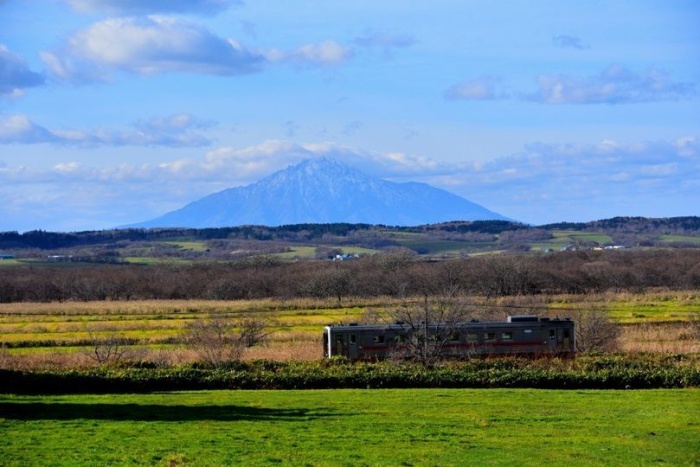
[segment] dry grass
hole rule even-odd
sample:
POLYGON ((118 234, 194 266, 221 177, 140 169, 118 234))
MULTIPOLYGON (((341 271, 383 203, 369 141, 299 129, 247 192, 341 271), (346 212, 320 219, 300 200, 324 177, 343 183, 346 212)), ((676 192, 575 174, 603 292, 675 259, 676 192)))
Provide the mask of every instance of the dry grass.
MULTIPOLYGON (((69 302, 31 303, 0 303, 0 316, 3 320, 11 316, 59 316, 61 320, 71 317, 97 315, 136 316, 166 314, 190 314, 198 316, 225 313, 244 313, 281 312, 287 310, 319 310, 340 308, 336 299, 288 299, 284 300, 268 299, 252 300, 219 301, 213 300, 150 300, 128 301, 69 302)), ((394 303, 396 299, 386 297, 366 298, 350 298, 343 299, 342 309, 357 307, 378 306, 394 303)))
POLYGON ((628 352, 643 352, 679 354, 700 353, 700 339, 691 323, 676 322, 678 323, 646 323, 622 326, 622 331, 620 339, 620 350, 628 352))
MULTIPOLYGON (((176 346, 163 344, 174 342, 192 320, 213 317, 235 318, 253 316, 273 320, 275 332, 265 346, 246 349, 243 359, 304 360, 321 358, 320 332, 324 324, 346 322, 363 322, 370 310, 381 310, 401 304, 401 300, 381 297, 374 299, 346 299, 340 309, 336 300, 164 301, 0 304, 0 368, 66 368, 94 365, 85 355, 90 350, 85 347, 70 347, 70 343, 111 334, 138 340, 139 344, 130 349, 130 358, 147 360, 166 365, 196 361, 195 353, 176 346), (15 345, 36 345, 37 341, 45 342, 48 347, 1 348, 3 342, 15 345)), ((585 310, 594 308, 608 312, 615 321, 623 323, 619 349, 629 352, 700 353, 700 291, 657 291, 637 295, 625 293, 616 294, 509 297, 496 299, 471 298, 477 318, 486 319, 502 319, 509 314, 536 314, 544 316, 567 316, 567 310, 585 310)))
POLYGON ((23 371, 42 369, 52 370, 76 368, 77 369, 87 368, 94 365, 94 364, 86 354, 82 352, 78 353, 62 353, 50 352, 38 354, 22 355, 11 354, 5 350, 0 350, 0 369, 7 369, 23 371))
POLYGON ((265 359, 281 361, 294 360, 317 360, 322 358, 322 351, 321 347, 318 343, 318 338, 313 341, 300 341, 290 342, 283 345, 272 345, 249 348, 244 354, 243 359, 248 360, 265 359))

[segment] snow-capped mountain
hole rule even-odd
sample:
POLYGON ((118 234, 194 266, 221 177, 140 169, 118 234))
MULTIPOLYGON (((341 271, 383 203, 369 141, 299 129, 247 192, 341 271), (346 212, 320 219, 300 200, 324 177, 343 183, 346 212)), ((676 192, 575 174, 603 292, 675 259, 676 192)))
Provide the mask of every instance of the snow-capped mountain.
POLYGON ((228 189, 212 194, 153 220, 128 226, 145 228, 162 227, 179 227, 200 228, 245 225, 260 225, 273 226, 304 223, 332 223, 339 222, 393 225, 418 225, 457 220, 465 221, 507 219, 501 215, 444 190, 422 183, 394 183, 370 176, 335 160, 323 158, 308 160, 274 173, 251 185, 228 189))

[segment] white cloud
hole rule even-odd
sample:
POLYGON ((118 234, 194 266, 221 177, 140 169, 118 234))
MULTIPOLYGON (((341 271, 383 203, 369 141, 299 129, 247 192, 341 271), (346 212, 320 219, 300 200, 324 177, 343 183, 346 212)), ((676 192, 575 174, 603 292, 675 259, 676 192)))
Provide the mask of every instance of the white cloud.
POLYGON ((42 53, 42 58, 49 69, 58 78, 70 81, 87 81, 104 80, 115 70, 144 75, 149 75, 174 72, 221 75, 238 75, 257 71, 267 61, 262 54, 245 48, 232 39, 222 39, 203 27, 187 21, 161 16, 112 18, 94 24, 73 34, 56 50, 42 53))
POLYGON ((352 48, 343 46, 334 41, 329 40, 314 44, 305 44, 292 51, 283 51, 276 49, 268 51, 266 55, 271 62, 287 62, 299 67, 318 66, 333 66, 341 64, 353 57, 354 51, 352 48))
POLYGON ((571 104, 575 105, 596 104, 627 104, 690 99, 695 95, 696 83, 676 81, 666 72, 653 68, 643 72, 635 72, 619 65, 611 65, 597 75, 587 76, 544 74, 537 77, 538 87, 534 92, 506 92, 500 89, 501 79, 497 77, 487 76, 454 84, 445 91, 445 98, 452 100, 475 100, 506 99, 510 98, 546 104, 571 104))
POLYGON ((233 175, 238 183, 250 183, 261 177, 306 159, 327 155, 330 151, 326 145, 299 144, 286 141, 268 140, 258 145, 241 148, 227 147, 218 148, 207 153, 202 161, 190 161, 194 169, 202 175, 203 171, 209 177, 213 174, 221 174, 229 177, 233 175))
POLYGON ((205 146, 211 143, 209 139, 200 134, 199 130, 211 127, 215 123, 198 119, 184 113, 137 122, 131 130, 109 130, 103 129, 81 130, 66 130, 48 129, 33 122, 25 115, 14 115, 0 121, 0 144, 35 144, 48 143, 71 146, 154 146, 187 147, 205 146))
POLYGON ((563 75, 542 75, 538 77, 538 90, 526 97, 537 102, 549 104, 623 104, 685 99, 691 97, 694 93, 695 83, 676 82, 666 73, 657 69, 653 69, 640 73, 634 72, 619 65, 611 65, 598 75, 586 77, 563 75))
POLYGON ((177 18, 160 16, 110 18, 96 23, 73 34, 58 48, 40 54, 46 67, 56 79, 77 83, 108 81, 116 70, 145 76, 167 73, 184 73, 218 75, 236 75, 257 72, 270 63, 288 63, 298 67, 329 67, 339 65, 353 57, 355 50, 331 40, 306 44, 292 50, 271 49, 263 51, 245 47, 232 38, 221 38, 202 26, 177 18))
POLYGON ((98 12, 105 12, 109 14, 128 15, 138 15, 158 13, 186 13, 203 14, 208 15, 218 13, 234 5, 239 5, 243 2, 239 0, 169 0, 165 1, 161 0, 65 0, 74 8, 79 11, 98 12))
POLYGON ((42 85, 45 81, 43 76, 39 73, 31 71, 23 58, 13 53, 4 45, 0 43, 0 97, 18 97, 22 95, 25 89, 42 85))
POLYGON ((451 86, 445 93, 445 98, 452 100, 489 100, 507 97, 505 92, 499 90, 501 83, 501 78, 494 76, 483 76, 479 78, 462 82, 451 86))
POLYGON ((26 144, 50 142, 56 142, 59 138, 48 130, 33 123, 30 119, 23 115, 13 115, 0 121, 0 143, 21 143, 26 144))

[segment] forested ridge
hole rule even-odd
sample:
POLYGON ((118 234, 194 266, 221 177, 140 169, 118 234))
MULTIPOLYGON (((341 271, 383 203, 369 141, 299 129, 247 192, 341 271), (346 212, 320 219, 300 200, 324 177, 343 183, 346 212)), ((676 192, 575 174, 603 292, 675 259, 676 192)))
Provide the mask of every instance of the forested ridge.
POLYGON ((535 226, 509 221, 495 221, 453 222, 411 227, 343 223, 323 224, 299 224, 274 227, 258 226, 242 226, 219 228, 193 229, 185 228, 126 229, 74 232, 50 232, 39 230, 24 232, 0 232, 0 250, 68 248, 128 241, 159 241, 177 238, 187 238, 195 240, 238 239, 261 241, 302 241, 311 242, 329 237, 347 238, 360 233, 371 234, 375 237, 385 237, 394 232, 412 232, 442 235, 453 233, 466 234, 502 235, 517 232, 550 232, 554 230, 563 229, 585 232, 598 232, 606 234, 647 235, 679 235, 700 236, 700 216, 663 218, 620 217, 584 223, 560 223, 535 226))

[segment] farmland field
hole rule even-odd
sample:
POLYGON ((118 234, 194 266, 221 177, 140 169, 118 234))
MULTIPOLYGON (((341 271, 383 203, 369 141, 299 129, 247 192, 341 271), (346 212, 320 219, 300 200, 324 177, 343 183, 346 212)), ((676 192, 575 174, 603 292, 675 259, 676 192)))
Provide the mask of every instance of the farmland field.
POLYGON ((500 390, 430 390, 211 391, 162 393, 140 395, 0 396, 0 458, 5 466, 60 465, 264 465, 276 463, 295 465, 532 465, 574 463, 578 465, 697 465, 700 461, 700 390, 588 391, 500 390))
MULTIPOLYGON (((156 352, 161 360, 167 352, 170 363, 192 360, 177 343, 185 327, 194 320, 216 316, 234 320, 248 316, 265 319, 274 331, 266 346, 247 349, 245 358, 294 359, 317 359, 321 352, 318 338, 324 325, 331 323, 362 322, 367 311, 399 304, 397 300, 384 297, 373 299, 347 299, 342 303, 332 300, 242 300, 236 301, 176 300, 113 302, 16 303, 0 305, 0 368, 11 360, 14 367, 21 358, 52 360, 51 355, 82 354, 94 343, 112 337, 127 339, 136 358, 146 358, 156 352)), ((688 317, 700 310, 700 296, 690 291, 685 293, 613 294, 578 296, 554 296, 546 298, 510 298, 486 300, 474 299, 475 311, 492 319, 503 319, 507 313, 528 313, 553 316, 565 316, 572 311, 596 308, 606 311, 615 321, 623 325, 621 351, 657 351, 683 353, 700 351, 700 342, 687 327, 688 317)))

